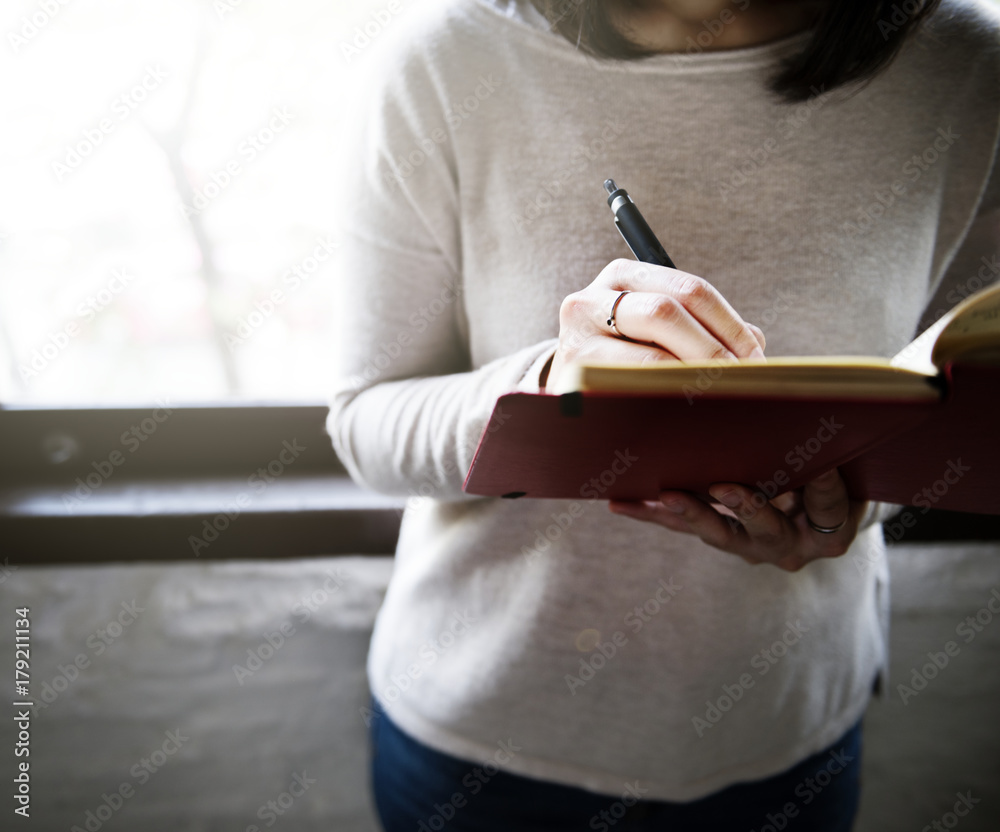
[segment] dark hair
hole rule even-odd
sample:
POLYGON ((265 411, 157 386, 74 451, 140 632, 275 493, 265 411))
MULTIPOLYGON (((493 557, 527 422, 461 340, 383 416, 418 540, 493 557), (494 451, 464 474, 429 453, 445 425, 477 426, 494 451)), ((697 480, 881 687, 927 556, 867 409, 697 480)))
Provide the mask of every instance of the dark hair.
MULTIPOLYGON (((788 101, 803 101, 819 90, 827 91, 850 82, 869 80, 886 67, 898 53, 905 39, 939 4, 941 0, 828 0, 816 21, 813 33, 802 51, 786 60, 781 70, 772 80, 771 88, 788 101)), ((655 54, 633 42, 614 25, 609 14, 607 0, 530 0, 549 21, 553 29, 585 52, 601 58, 634 59, 655 54)), ((623 0, 627 5, 643 6, 643 0, 623 0)))

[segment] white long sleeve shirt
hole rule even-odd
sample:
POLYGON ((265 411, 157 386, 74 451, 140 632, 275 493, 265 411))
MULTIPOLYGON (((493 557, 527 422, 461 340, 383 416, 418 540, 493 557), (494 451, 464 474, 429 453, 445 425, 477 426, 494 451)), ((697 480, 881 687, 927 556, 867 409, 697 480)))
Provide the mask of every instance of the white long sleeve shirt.
MULTIPOLYGON (((885 566, 881 528, 870 515, 847 556, 814 562, 797 573, 750 564, 685 535, 611 514, 603 501, 490 500, 462 494, 462 483, 495 400, 511 389, 537 390, 539 370, 555 349, 560 301, 591 282, 611 259, 629 255, 613 225, 601 183, 610 176, 630 192, 678 266, 711 282, 744 318, 765 330, 768 355, 893 354, 905 344, 976 217, 1000 206, 1000 178, 995 171, 1000 123, 1000 26, 986 5, 968 0, 945 0, 928 33, 910 42, 891 68, 854 95, 827 91, 802 104, 784 104, 766 89, 780 59, 804 45, 808 32, 756 48, 657 56, 632 62, 603 61, 580 54, 521 0, 448 0, 409 10, 377 44, 366 108, 358 115, 342 190, 340 347, 329 429, 339 456, 360 484, 408 498, 391 583, 375 627, 368 667, 372 691, 401 728, 430 746, 470 760, 495 760, 498 743, 508 743, 505 770, 614 795, 637 779, 650 799, 692 800, 739 781, 772 776, 831 743, 862 715, 885 656, 885 566)), ((785 452, 810 437, 789 435, 785 452)))

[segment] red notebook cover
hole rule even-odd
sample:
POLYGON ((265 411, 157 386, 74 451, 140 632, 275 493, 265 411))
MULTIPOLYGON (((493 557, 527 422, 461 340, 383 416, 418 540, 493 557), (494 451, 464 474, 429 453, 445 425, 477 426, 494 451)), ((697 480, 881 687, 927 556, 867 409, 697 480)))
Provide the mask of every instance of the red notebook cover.
POLYGON ((476 495, 573 499, 654 499, 662 489, 683 489, 706 495, 708 486, 716 482, 739 482, 773 494, 797 488, 824 471, 856 460, 843 470, 853 496, 909 504, 913 495, 944 476, 950 459, 972 469, 954 479, 935 507, 1000 514, 1000 452, 993 427, 1000 380, 1000 367, 948 366, 944 372, 948 390, 943 401, 850 399, 782 399, 771 396, 703 396, 689 402, 685 395, 576 393, 564 395, 513 393, 500 397, 479 444, 463 490, 476 495))
POLYGON ((947 393, 941 404, 935 407, 930 418, 909 429, 893 435, 848 463, 841 471, 851 493, 858 497, 901 504, 985 514, 1000 514, 1000 412, 1000 367, 968 364, 948 364, 944 371, 947 393))

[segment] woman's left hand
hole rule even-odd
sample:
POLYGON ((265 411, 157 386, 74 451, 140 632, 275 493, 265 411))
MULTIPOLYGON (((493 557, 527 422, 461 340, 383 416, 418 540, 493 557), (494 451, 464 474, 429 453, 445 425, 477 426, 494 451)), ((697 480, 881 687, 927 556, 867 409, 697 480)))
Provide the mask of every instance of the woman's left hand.
POLYGON ((838 557, 846 552, 856 535, 860 521, 866 510, 867 502, 850 500, 844 483, 837 469, 832 469, 799 489, 781 494, 769 501, 763 493, 739 484, 715 484, 708 490, 712 497, 725 505, 727 509, 713 507, 685 491, 666 491, 660 494, 660 501, 610 501, 609 508, 615 513, 658 524, 675 531, 696 535, 711 546, 736 555, 753 564, 770 563, 786 571, 796 571, 815 559, 838 557), (813 526, 838 530, 827 533, 817 531, 809 524, 811 519, 813 526))

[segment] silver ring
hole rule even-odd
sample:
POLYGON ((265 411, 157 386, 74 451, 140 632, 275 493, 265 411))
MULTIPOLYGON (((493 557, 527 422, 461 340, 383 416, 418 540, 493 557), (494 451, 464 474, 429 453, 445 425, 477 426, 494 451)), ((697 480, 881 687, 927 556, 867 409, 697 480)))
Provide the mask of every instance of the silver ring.
POLYGON ((607 320, 607 324, 615 336, 621 338, 627 338, 617 328, 615 318, 618 306, 624 296, 629 293, 630 290, 626 290, 621 292, 614 302, 609 318, 607 320))
POLYGON ((811 529, 819 533, 826 534, 832 534, 842 529, 847 524, 847 518, 836 526, 832 527, 822 527, 815 524, 807 514, 805 515, 807 523, 811 529))

